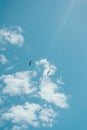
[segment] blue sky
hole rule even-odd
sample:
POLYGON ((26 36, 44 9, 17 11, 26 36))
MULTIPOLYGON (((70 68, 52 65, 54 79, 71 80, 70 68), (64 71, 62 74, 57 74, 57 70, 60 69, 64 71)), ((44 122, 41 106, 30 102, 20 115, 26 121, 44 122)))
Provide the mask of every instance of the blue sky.
POLYGON ((1 115, 0 124, 1 130, 7 130, 11 129, 16 130, 29 129, 36 130, 40 129, 41 130, 45 129, 48 130, 50 129, 55 130, 74 130, 72 129, 87 130, 87 125, 86 121, 87 119, 87 105, 86 101, 87 97, 87 80, 86 76, 87 72, 87 25, 87 0, 65 0, 67 1, 59 0, 24 0, 14 0, 16 1, 8 0, 0 0, 0 90, 1 88, 0 97, 0 117, 1 115), (31 113, 34 104, 34 112, 38 112, 40 116, 36 118, 36 122, 34 122, 34 115, 28 119, 27 114, 31 113), (18 104, 25 114, 25 120, 23 120, 21 115, 19 111, 18 104), (28 62, 32 59, 32 65, 28 67, 28 62), (58 94, 62 94, 64 101, 60 97, 60 95, 58 99, 58 94), (52 90, 53 98, 49 98, 51 93, 50 92, 52 90), (64 85, 61 84, 60 75, 64 83, 64 85), (47 117, 47 114, 49 110, 50 116, 47 117), (46 74, 50 70, 49 76, 46 74), (34 88, 29 89, 29 85, 34 88), (18 116, 14 113, 18 111, 18 116), (47 88, 44 91, 44 86, 47 88), (27 113, 25 107, 27 107, 27 113), (20 119, 18 122, 18 117, 20 119))

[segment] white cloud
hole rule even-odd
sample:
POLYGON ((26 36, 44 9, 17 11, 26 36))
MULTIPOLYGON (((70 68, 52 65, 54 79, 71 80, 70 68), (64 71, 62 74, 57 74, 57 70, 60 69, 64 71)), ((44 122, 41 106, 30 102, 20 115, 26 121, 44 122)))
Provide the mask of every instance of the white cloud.
POLYGON ((39 114, 39 117, 42 123, 42 126, 46 127, 47 126, 51 127, 53 124, 54 120, 57 115, 56 113, 53 109, 46 106, 47 107, 43 107, 39 114))
POLYGON ((49 73, 49 75, 53 75, 55 73, 56 69, 56 67, 55 66, 50 64, 47 59, 41 59, 40 61, 36 61, 36 66, 40 68, 41 64, 44 68, 43 73, 44 76, 47 76, 48 71, 49 73))
POLYGON ((13 69, 14 67, 15 66, 11 66, 9 67, 8 67, 4 70, 5 72, 13 69))
POLYGON ((13 106, 6 112, 2 114, 1 118, 5 120, 11 120, 13 124, 14 123, 15 125, 15 123, 20 125, 21 124, 26 124, 37 127, 38 125, 39 127, 39 122, 37 117, 37 113, 41 108, 42 107, 38 104, 26 102, 24 105, 17 105, 13 106))
POLYGON ((60 91, 59 86, 55 83, 53 83, 53 82, 49 75, 51 75, 55 74, 56 68, 56 67, 48 62, 47 59, 41 59, 41 60, 36 62, 36 64, 39 68, 40 70, 41 68, 41 64, 43 68, 43 72, 42 77, 40 77, 39 89, 40 91, 38 92, 40 96, 40 98, 41 98, 48 102, 48 103, 52 103, 57 106, 61 108, 67 108, 69 107, 67 101, 67 97, 64 93, 60 93, 60 91), (50 71, 48 75, 47 72, 49 71, 50 71))
POLYGON ((53 109, 46 106, 44 106, 38 105, 40 104, 26 102, 24 105, 13 105, 10 109, 5 112, 1 114, 1 119, 7 120, 13 122, 11 123, 16 124, 13 128, 13 130, 17 130, 15 129, 19 130, 25 127, 26 129, 27 127, 28 126, 32 126, 36 127, 41 126, 47 127, 45 126, 52 126, 52 125, 54 121, 54 119, 57 115, 55 111, 53 109))
POLYGON ((41 80, 40 87, 39 85, 40 90, 39 94, 41 98, 50 103, 52 103, 57 106, 61 108, 68 108, 69 107, 67 101, 67 97, 64 93, 60 93, 59 90, 59 86, 58 88, 57 84, 53 83, 50 79, 49 77, 42 77, 41 80))
POLYGON ((14 125, 12 129, 13 130, 26 130, 27 128, 27 126, 25 125, 21 125, 17 126, 19 125, 14 125))
MULTIPOLYGON (((18 72, 11 74, 4 75, 0 76, 0 79, 4 86, 3 87, 1 90, 2 95, 8 96, 5 94, 8 94, 9 96, 14 96, 18 95, 20 99, 20 96, 25 95, 25 96, 23 96, 25 104, 20 105, 13 105, 7 110, 2 112, 1 117, 2 120, 8 120, 12 123, 14 124, 12 130, 20 130, 24 129, 26 130, 28 125, 30 126, 37 127, 41 126, 46 127, 51 127, 53 124, 57 115, 56 109, 57 111, 58 107, 60 108, 65 108, 65 109, 69 107, 68 102, 67 103, 68 97, 63 92, 62 94, 60 87, 62 86, 57 86, 62 83, 62 77, 61 77, 57 80, 58 79, 54 80, 53 77, 51 75, 55 74, 56 70, 56 67, 53 65, 49 63, 47 59, 41 59, 40 61, 36 61, 37 71, 26 71, 18 72), (32 102, 30 103, 25 101, 28 99, 32 102), (39 73, 38 75, 40 69, 41 71, 40 75, 39 73), (50 70, 49 74, 46 73, 50 70), (52 80, 56 81, 58 82, 53 82, 54 81, 52 80), (26 100, 26 95, 27 95, 27 99, 26 100), (33 101, 32 99, 33 96, 33 101), (55 106, 57 107, 54 107, 55 106)), ((14 103, 16 104, 15 101, 14 103)), ((15 97, 11 97, 13 98, 15 97)))
POLYGON ((1 43, 10 42, 12 44, 14 44, 20 46, 23 44, 24 39, 21 33, 22 31, 21 27, 9 27, 11 28, 6 28, 0 29, 0 41, 1 43))
POLYGON ((1 54, 0 57, 0 62, 3 64, 7 63, 8 60, 7 59, 5 56, 6 55, 1 54))
POLYGON ((30 94, 34 92, 35 90, 36 92, 36 87, 32 85, 34 85, 31 79, 33 75, 34 77, 36 74, 36 72, 26 71, 22 71, 24 72, 18 72, 14 74, 4 75, 1 76, 0 79, 3 80, 3 81, 6 85, 3 90, 3 94, 7 93, 8 94, 12 96, 15 95, 30 94))
POLYGON ((14 125, 16 126, 13 126, 12 130, 21 130, 20 126, 14 125))

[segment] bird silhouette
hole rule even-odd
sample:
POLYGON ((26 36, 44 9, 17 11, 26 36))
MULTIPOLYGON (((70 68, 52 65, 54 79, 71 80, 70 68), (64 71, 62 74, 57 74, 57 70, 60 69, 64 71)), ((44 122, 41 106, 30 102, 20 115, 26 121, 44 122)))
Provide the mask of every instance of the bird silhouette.
POLYGON ((47 76, 50 72, 50 69, 47 73, 47 76))
POLYGON ((29 61, 29 66, 31 66, 32 62, 32 60, 29 61))

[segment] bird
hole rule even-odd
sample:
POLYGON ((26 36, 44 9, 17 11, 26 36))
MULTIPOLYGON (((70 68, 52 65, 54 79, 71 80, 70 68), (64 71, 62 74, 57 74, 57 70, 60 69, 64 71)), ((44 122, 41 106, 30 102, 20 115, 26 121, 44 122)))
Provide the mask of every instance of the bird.
POLYGON ((47 73, 47 76, 50 72, 50 69, 47 73))
POLYGON ((29 61, 29 66, 31 66, 32 62, 32 60, 29 61))

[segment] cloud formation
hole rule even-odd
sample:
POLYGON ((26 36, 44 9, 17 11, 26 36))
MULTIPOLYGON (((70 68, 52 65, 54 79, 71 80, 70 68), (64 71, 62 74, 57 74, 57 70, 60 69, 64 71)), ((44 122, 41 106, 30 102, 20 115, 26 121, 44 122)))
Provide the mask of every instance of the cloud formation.
POLYGON ((40 97, 49 103, 52 103, 59 107, 64 108, 68 108, 67 97, 64 93, 60 93, 59 88, 57 85, 58 84, 53 83, 50 78, 46 77, 42 77, 41 80, 39 88, 40 88, 40 92, 39 93, 40 97))
MULTIPOLYGON (((55 67, 52 63, 51 65, 47 59, 41 59, 41 60, 35 62, 37 69, 29 71, 30 70, 25 71, 21 71, 10 74, 5 75, 5 74, 0 76, 0 81, 2 82, 3 86, 1 92, 1 94, 7 96, 10 100, 10 97, 16 98, 16 100, 21 99, 21 95, 23 98, 23 103, 19 104, 15 102, 14 101, 13 105, 6 109, 5 110, 2 108, 1 116, 1 120, 4 121, 9 121, 14 125, 12 129, 15 130, 20 130, 30 128, 27 126, 40 127, 52 127, 56 117, 58 116, 57 112, 55 108, 60 108, 65 109, 69 107, 67 100, 68 100, 68 96, 61 92, 60 87, 59 85, 58 87, 57 78, 54 83, 53 78, 53 76, 56 72, 56 65, 55 67), (50 70, 49 74, 46 73, 50 70), (27 99, 26 97, 27 95, 27 99)), ((60 80, 61 82, 61 77, 60 80)))
POLYGON ((41 106, 40 108, 40 105, 33 103, 26 102, 24 105, 16 105, 11 107, 7 112, 2 114, 2 118, 6 120, 10 120, 13 122, 11 123, 23 124, 28 123, 30 125, 34 126, 38 126, 39 124, 37 117, 37 116, 36 112, 40 110, 41 106))
POLYGON ((45 126, 50 127, 51 127, 53 123, 55 118, 57 115, 55 111, 53 109, 46 106, 44 107, 43 107, 39 114, 39 119, 41 120, 42 124, 42 126, 47 127, 45 126))
POLYGON ((12 129, 13 130, 26 130, 27 128, 27 126, 25 125, 20 125, 22 126, 18 125, 14 125, 12 129))
POLYGON ((3 80, 4 83, 6 84, 3 90, 3 94, 9 94, 10 96, 19 95, 26 94, 30 94, 34 92, 35 90, 36 92, 36 87, 32 87, 33 85, 32 78, 31 80, 32 76, 35 76, 37 74, 35 72, 25 71, 21 72, 18 72, 14 74, 4 75, 1 76, 0 79, 3 80))
POLYGON ((3 64, 7 63, 8 60, 7 59, 5 55, 1 54, 0 55, 0 60, 1 64, 3 64))
POLYGON ((1 28, 0 31, 0 43, 4 43, 9 42, 10 44, 14 44, 19 46, 23 46, 22 45, 24 41, 24 39, 21 33, 22 32, 22 28, 20 27, 12 27, 12 26, 8 28, 1 28))
POLYGON ((53 122, 55 117, 56 117, 56 113, 55 112, 52 108, 48 108, 45 106, 41 106, 40 104, 25 102, 25 104, 23 105, 15 105, 11 107, 8 111, 3 113, 1 117, 2 119, 10 121, 14 124, 20 125, 21 126, 26 124, 27 125, 37 127, 41 125, 44 126, 51 126, 53 122))
POLYGON ((47 59, 41 59, 40 61, 36 61, 36 65, 40 70, 41 65, 43 67, 42 71, 43 69, 43 76, 47 76, 48 71, 49 71, 49 75, 53 75, 55 73, 56 69, 56 67, 48 62, 47 59))

